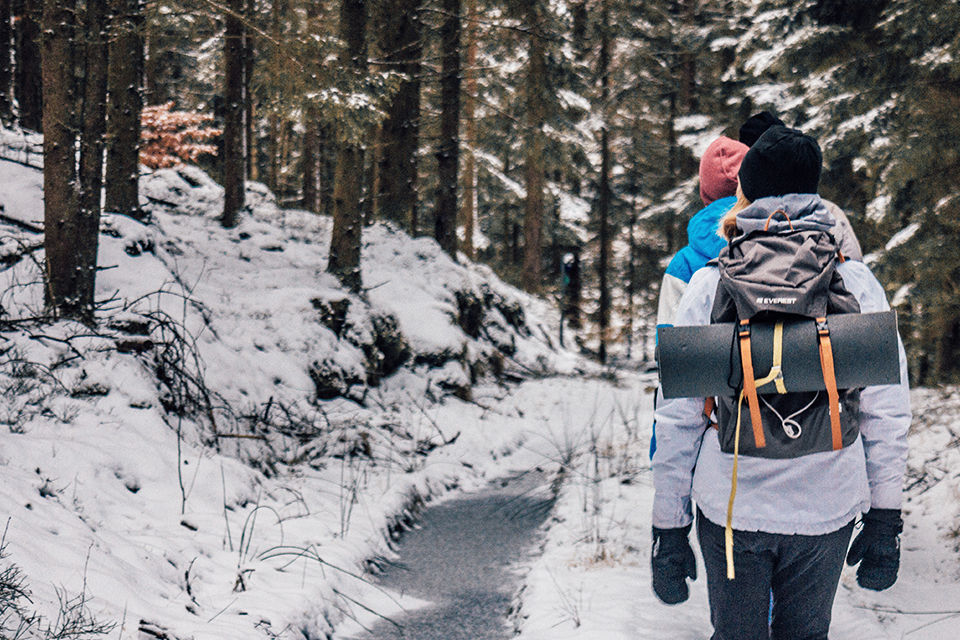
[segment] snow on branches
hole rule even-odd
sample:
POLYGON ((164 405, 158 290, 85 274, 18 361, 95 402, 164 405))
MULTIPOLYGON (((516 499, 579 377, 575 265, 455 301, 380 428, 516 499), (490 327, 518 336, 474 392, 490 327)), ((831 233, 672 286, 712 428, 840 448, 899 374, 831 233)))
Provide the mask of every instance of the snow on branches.
POLYGON ((154 169, 171 167, 187 161, 194 162, 202 154, 217 154, 217 145, 206 143, 211 139, 222 134, 222 130, 204 125, 213 120, 213 115, 186 111, 173 111, 174 102, 169 102, 164 104, 144 107, 141 118, 141 138, 140 163, 154 169))

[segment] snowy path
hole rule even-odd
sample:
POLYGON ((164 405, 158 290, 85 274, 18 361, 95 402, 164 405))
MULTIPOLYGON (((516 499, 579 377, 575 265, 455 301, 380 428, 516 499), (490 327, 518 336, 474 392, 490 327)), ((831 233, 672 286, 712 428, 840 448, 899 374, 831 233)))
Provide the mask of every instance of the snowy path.
POLYGON ((417 529, 404 535, 399 545, 399 560, 377 580, 383 587, 402 596, 411 595, 423 601, 422 606, 378 624, 367 632, 352 637, 361 640, 413 639, 420 640, 491 640, 511 637, 513 633, 506 622, 509 609, 521 579, 513 569, 514 565, 528 556, 537 531, 551 510, 552 496, 543 473, 533 472, 495 483, 480 491, 426 508, 417 529))

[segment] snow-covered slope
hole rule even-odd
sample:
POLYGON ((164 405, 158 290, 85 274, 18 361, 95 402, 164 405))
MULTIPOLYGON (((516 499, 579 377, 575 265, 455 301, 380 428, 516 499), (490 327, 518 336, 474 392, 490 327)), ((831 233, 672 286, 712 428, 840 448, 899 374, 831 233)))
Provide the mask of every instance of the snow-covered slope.
MULTIPOLYGON (((513 382, 550 373, 574 373, 582 363, 550 342, 558 318, 545 304, 502 283, 487 268, 454 262, 429 239, 413 239, 382 224, 364 230, 364 296, 350 295, 324 272, 331 224, 327 217, 280 209, 261 185, 249 185, 249 213, 235 230, 223 230, 216 221, 223 190, 197 168, 183 167, 144 175, 141 190, 153 221, 147 225, 122 216, 106 216, 101 234, 98 327, 44 322, 40 235, 11 224, 0 224, 5 265, 0 272, 0 383, 4 398, 0 412, 0 513, 9 517, 4 566, 19 565, 33 594, 21 604, 54 620, 60 588, 70 597, 83 593, 91 616, 122 625, 117 637, 217 638, 325 637, 338 622, 363 610, 367 592, 362 574, 368 561, 388 552, 389 532, 422 501, 452 488, 483 483, 526 440, 521 412, 502 409, 513 382)), ((40 172, 0 160, 0 200, 8 218, 37 223, 43 219, 40 172)))

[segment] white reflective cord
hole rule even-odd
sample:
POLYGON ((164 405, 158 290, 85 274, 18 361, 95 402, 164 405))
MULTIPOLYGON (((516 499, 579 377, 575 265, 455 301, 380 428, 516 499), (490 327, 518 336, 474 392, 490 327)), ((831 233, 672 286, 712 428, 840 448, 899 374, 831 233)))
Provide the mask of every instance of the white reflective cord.
POLYGON ((815 395, 807 405, 785 418, 762 396, 759 397, 764 403, 776 416, 781 421, 781 425, 785 433, 789 438, 794 439, 799 438, 802 432, 802 426, 794 419, 808 409, 815 403, 819 396, 819 390, 815 395))

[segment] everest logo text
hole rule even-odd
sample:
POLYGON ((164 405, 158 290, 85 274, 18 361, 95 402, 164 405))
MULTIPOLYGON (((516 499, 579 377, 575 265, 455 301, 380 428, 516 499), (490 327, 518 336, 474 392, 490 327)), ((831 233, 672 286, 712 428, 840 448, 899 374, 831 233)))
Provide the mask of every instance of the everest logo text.
POLYGON ((780 305, 793 304, 798 300, 795 297, 791 298, 783 297, 771 298, 763 297, 759 297, 755 300, 757 304, 766 305, 780 305))

